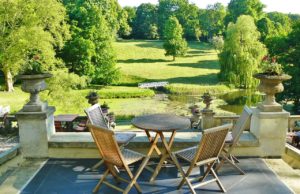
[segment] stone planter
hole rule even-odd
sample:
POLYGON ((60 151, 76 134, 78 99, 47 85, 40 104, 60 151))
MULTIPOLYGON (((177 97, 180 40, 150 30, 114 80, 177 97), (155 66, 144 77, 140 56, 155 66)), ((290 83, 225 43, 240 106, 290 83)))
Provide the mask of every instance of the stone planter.
POLYGON ((22 85, 21 87, 22 91, 29 93, 30 93, 30 98, 29 102, 25 105, 23 107, 22 111, 25 112, 43 112, 47 107, 47 103, 40 101, 39 96, 39 92, 45 90, 47 86, 44 79, 52 77, 52 74, 46 73, 45 74, 27 75, 20 75, 18 78, 22 80, 22 85))
POLYGON ((92 105, 94 105, 98 103, 99 97, 96 93, 94 94, 88 94, 90 95, 86 96, 86 99, 88 99, 88 103, 92 105))
POLYGON ((101 106, 101 110, 103 114, 107 114, 109 109, 110 108, 102 108, 101 106))
POLYGON ((252 77, 259 79, 260 83, 258 87, 258 90, 266 94, 264 101, 258 105, 258 107, 261 111, 266 112, 281 112, 282 110, 282 106, 278 103, 275 100, 275 94, 280 93, 284 90, 284 88, 282 82, 291 79, 291 76, 285 74, 281 75, 268 75, 260 73, 256 74, 252 77))
POLYGON ((201 95, 201 97, 203 101, 203 103, 207 106, 203 109, 207 110, 210 110, 210 106, 212 103, 211 102, 215 99, 208 93, 204 93, 202 97, 201 95))

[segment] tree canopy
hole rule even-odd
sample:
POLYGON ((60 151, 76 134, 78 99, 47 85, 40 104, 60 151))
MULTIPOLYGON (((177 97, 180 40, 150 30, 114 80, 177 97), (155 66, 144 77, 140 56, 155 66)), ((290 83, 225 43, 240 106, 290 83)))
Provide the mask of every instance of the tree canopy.
POLYGON ((149 3, 143 3, 137 7, 135 21, 134 19, 133 33, 135 38, 144 39, 157 39, 159 36, 157 30, 157 6, 149 3), (156 26, 156 30, 150 29, 156 26))
POLYGON ((103 84, 110 84, 117 80, 118 75, 118 71, 115 66, 115 55, 112 48, 112 39, 114 35, 111 32, 111 27, 107 21, 103 10, 103 6, 100 5, 98 0, 93 0, 87 1, 75 0, 77 1, 69 2, 66 5, 70 20, 72 36, 71 40, 67 42, 60 57, 62 57, 70 71, 80 75, 85 75, 90 77, 94 83, 103 84))
POLYGON ((175 57, 180 56, 184 56, 187 51, 187 42, 182 38, 183 34, 183 30, 176 17, 171 16, 167 21, 165 26, 164 33, 164 37, 165 41, 163 45, 163 46, 166 51, 166 56, 173 56, 173 60, 175 60, 175 57))
POLYGON ((266 5, 262 4, 260 0, 231 0, 228 5, 228 13, 226 17, 225 22, 227 24, 230 22, 236 22, 237 18, 242 15, 249 15, 253 17, 255 22, 256 21, 259 20, 263 15, 263 9, 265 6, 266 5))
POLYGON ((300 111, 300 85, 298 84, 300 81, 300 60, 299 62, 300 56, 300 20, 292 25, 292 30, 287 37, 280 37, 274 40, 271 55, 277 58, 279 62, 283 64, 284 68, 284 71, 288 74, 292 76, 292 79, 284 83, 285 91, 279 96, 282 100, 289 101, 293 101, 295 105, 293 110, 298 114, 300 111))
POLYGON ((256 85, 255 79, 253 79, 252 75, 259 70, 261 61, 263 57, 266 53, 266 49, 264 45, 259 41, 260 35, 255 25, 254 20, 251 16, 242 15, 238 18, 236 23, 230 23, 226 32, 226 37, 223 50, 219 55, 220 63, 221 67, 220 76, 221 79, 241 88, 250 88, 256 85))
POLYGON ((50 69, 60 62, 56 57, 55 49, 61 49, 63 46, 65 41, 69 36, 69 29, 66 23, 66 12, 64 6, 59 1, 53 0, 34 1, 18 0, 10 1, 0 0, 0 69, 5 73, 6 86, 6 90, 11 91, 13 90, 13 76, 17 75, 24 67, 25 62, 27 58, 27 53, 33 50, 38 50, 42 53, 44 62, 46 62, 42 64, 47 66, 43 69, 50 69))
POLYGON ((193 4, 189 4, 188 0, 159 0, 158 11, 158 26, 159 32, 162 36, 167 21, 171 16, 175 16, 176 17, 183 28, 184 34, 186 38, 193 39, 198 39, 198 36, 200 36, 200 28, 198 16, 198 7, 193 4))
POLYGON ((200 11, 199 19, 202 32, 202 35, 207 37, 210 38, 217 35, 221 35, 224 33, 225 29, 224 19, 226 15, 226 8, 220 3, 215 3, 217 4, 209 5, 208 4, 207 9, 204 9, 200 11))

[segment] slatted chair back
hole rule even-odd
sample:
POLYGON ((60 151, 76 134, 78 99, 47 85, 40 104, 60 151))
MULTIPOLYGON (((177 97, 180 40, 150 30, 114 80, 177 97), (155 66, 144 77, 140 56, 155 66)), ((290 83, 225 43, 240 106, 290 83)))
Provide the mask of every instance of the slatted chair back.
POLYGON ((234 126, 232 130, 232 140, 231 144, 234 145, 236 145, 239 140, 239 139, 241 135, 245 129, 249 124, 252 113, 251 109, 247 106, 244 106, 244 107, 243 111, 241 115, 234 126))
POLYGON ((89 124, 87 126, 89 127, 90 131, 99 151, 101 156, 102 157, 104 161, 117 166, 120 167, 124 166, 124 160, 122 157, 120 149, 115 138, 114 133, 113 131, 106 128, 102 128, 102 127, 89 124))
POLYGON ((99 104, 96 104, 84 110, 89 120, 89 122, 90 124, 98 126, 102 128, 109 129, 110 129, 106 120, 102 112, 101 108, 99 104))
POLYGON ((224 145, 225 141, 225 139, 230 128, 232 128, 232 124, 226 124, 224 125, 208 129, 203 131, 202 137, 197 151, 195 154, 195 157, 193 162, 194 164, 202 161, 209 160, 216 160, 218 157, 224 145))

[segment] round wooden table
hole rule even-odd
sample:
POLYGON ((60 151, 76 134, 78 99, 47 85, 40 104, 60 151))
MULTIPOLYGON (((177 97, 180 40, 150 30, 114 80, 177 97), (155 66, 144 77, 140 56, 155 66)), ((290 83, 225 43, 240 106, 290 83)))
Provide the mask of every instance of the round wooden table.
POLYGON ((151 157, 153 151, 156 150, 157 154, 161 156, 160 160, 150 179, 151 182, 154 181, 167 157, 170 156, 171 160, 174 161, 173 157, 171 153, 171 148, 175 137, 176 131, 182 129, 186 129, 190 127, 190 120, 187 118, 175 115, 169 114, 152 114, 150 115, 145 115, 136 117, 132 120, 132 124, 136 127, 145 131, 148 138, 151 144, 151 146, 147 154, 148 157, 151 157), (163 154, 157 146, 157 143, 160 136, 163 145, 165 149, 165 151, 163 154), (169 142, 167 142, 163 132, 172 132, 170 137, 169 142), (156 132, 154 139, 151 137, 150 132, 156 132))

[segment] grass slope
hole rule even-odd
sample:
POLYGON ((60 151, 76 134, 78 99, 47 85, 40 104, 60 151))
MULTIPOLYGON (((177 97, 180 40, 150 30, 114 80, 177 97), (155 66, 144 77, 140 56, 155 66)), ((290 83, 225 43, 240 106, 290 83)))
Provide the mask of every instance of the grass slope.
MULTIPOLYGON (((188 89, 192 87, 199 88, 199 86, 213 86, 215 87, 219 85, 217 75, 219 71, 219 66, 217 54, 207 43, 189 42, 190 49, 185 57, 177 57, 175 61, 172 61, 172 57, 166 57, 164 54, 165 52, 162 46, 164 42, 160 41, 123 41, 114 43, 114 47, 116 51, 118 60, 118 65, 123 75, 120 81, 120 85, 136 85, 140 82, 151 81, 168 81, 176 91, 177 86, 181 90, 188 89)), ((222 90, 225 88, 223 84, 222 90)))

